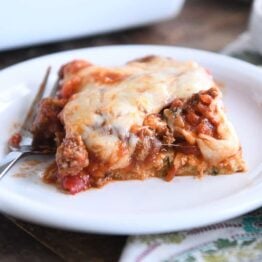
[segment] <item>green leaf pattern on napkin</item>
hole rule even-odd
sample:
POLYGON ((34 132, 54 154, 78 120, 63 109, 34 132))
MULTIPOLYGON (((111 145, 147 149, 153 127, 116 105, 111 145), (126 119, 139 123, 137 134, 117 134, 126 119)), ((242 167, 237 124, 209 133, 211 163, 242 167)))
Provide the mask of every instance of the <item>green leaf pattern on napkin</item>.
POLYGON ((186 238, 186 234, 182 232, 181 233, 177 233, 161 234, 157 235, 157 237, 150 235, 143 235, 136 238, 132 238, 129 243, 133 242, 138 241, 147 245, 162 244, 179 244, 186 238))
POLYGON ((151 261, 174 262, 225 262, 262 262, 262 208, 260 209, 241 217, 221 223, 187 231, 165 234, 137 236, 129 238, 128 245, 138 250, 134 259, 129 261, 144 262, 151 261), (156 257, 162 257, 162 259, 156 259, 156 257))
POLYGON ((200 247, 197 247, 183 254, 172 257, 167 260, 162 261, 165 262, 192 262, 197 261, 202 262, 241 262, 258 261, 262 261, 262 234, 256 235, 248 235, 236 236, 228 238, 222 238, 212 242, 204 245, 200 247))

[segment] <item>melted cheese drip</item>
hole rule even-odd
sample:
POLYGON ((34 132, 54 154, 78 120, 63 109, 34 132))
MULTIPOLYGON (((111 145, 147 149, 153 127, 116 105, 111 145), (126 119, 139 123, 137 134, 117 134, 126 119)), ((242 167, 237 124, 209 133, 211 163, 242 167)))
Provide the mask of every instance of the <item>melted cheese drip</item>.
POLYGON ((216 164, 224 160, 233 156, 238 152, 240 147, 238 138, 235 130, 231 123, 228 120, 222 108, 218 106, 218 113, 220 117, 219 125, 218 126, 217 131, 220 136, 220 139, 216 139, 210 136, 203 134, 199 134, 199 136, 196 140, 200 150, 202 154, 206 161, 212 164, 216 164))
POLYGON ((112 168, 121 168, 127 166, 131 156, 134 151, 137 141, 136 136, 130 132, 130 128, 134 125, 142 125, 145 117, 149 114, 158 112, 176 98, 187 98, 202 90, 206 90, 215 85, 213 79, 204 69, 194 62, 179 62, 169 59, 157 57, 146 63, 135 61, 130 63, 125 66, 109 70, 114 71, 123 76, 121 80, 111 84, 107 84, 92 76, 101 72, 105 72, 109 69, 94 66, 81 70, 79 73, 85 80, 81 87, 80 92, 74 95, 67 104, 62 112, 61 117, 65 127, 67 136, 76 134, 81 135, 89 151, 95 153, 102 161, 111 163, 112 168), (120 144, 125 147, 125 153, 124 157, 118 157, 120 144))

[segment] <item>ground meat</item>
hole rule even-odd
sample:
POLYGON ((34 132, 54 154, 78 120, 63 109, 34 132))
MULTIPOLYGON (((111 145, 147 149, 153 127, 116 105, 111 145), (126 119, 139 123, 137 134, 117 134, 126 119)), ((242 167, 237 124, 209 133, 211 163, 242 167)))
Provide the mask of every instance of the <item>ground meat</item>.
POLYGON ((134 154, 134 158, 138 161, 144 161, 150 153, 154 143, 153 138, 149 137, 145 137, 143 140, 139 140, 136 146, 136 148, 134 154))
POLYGON ((58 171, 59 175, 63 176, 72 175, 78 175, 83 169, 83 168, 87 167, 89 163, 88 154, 86 147, 81 137, 82 136, 74 136, 72 137, 68 137, 64 139, 62 144, 58 147, 56 155, 56 160, 58 168, 58 171))
MULTIPOLYGON (((135 134, 139 139, 137 143, 133 156, 133 160, 136 162, 148 162, 152 161, 155 155, 159 154, 160 150, 161 150, 162 144, 170 144, 174 142, 174 137, 166 122, 162 119, 160 114, 150 114, 144 119, 143 126, 133 126, 130 131, 135 134)), ((152 163, 149 164, 152 165, 152 163)))
POLYGON ((195 113, 193 109, 188 109, 188 111, 185 117, 187 122, 193 125, 197 125, 199 124, 201 119, 200 116, 195 113))
POLYGON ((136 145, 135 151, 133 155, 135 161, 144 161, 152 151, 153 148, 157 146, 157 139, 154 130, 153 130, 146 126, 143 126, 134 128, 133 129, 132 131, 135 131, 136 136, 140 139, 139 140, 136 145))
POLYGON ((161 119, 160 115, 156 114, 149 114, 144 120, 143 125, 146 126, 147 126, 156 132, 156 133, 160 135, 165 133, 166 131, 167 133, 167 127, 168 129, 166 122, 165 122, 161 119))
POLYGON ((56 139, 58 143, 64 135, 63 127, 59 119, 58 120, 58 115, 61 111, 65 105, 66 101, 62 99, 50 98, 46 98, 41 100, 37 110, 35 119, 34 120, 33 125, 31 130, 33 135, 34 140, 33 144, 36 146, 47 146, 45 145, 54 146, 56 143, 56 139))
POLYGON ((167 122, 162 119, 160 114, 149 114, 144 120, 143 125, 150 128, 152 130, 153 130, 156 136, 162 143, 169 144, 174 142, 174 137, 170 129, 167 124, 167 122))
POLYGON ((214 134, 214 126, 206 119, 202 119, 202 121, 198 124, 196 129, 197 133, 205 134, 209 136, 213 136, 214 134))
POLYGON ((164 111, 164 115, 167 117, 169 124, 171 124, 175 137, 182 129, 197 134, 205 134, 210 136, 217 137, 218 135, 216 129, 219 122, 216 106, 212 102, 219 94, 217 88, 211 88, 208 90, 202 91, 194 95, 190 98, 186 100, 182 99, 176 99, 172 102, 170 107, 164 111))

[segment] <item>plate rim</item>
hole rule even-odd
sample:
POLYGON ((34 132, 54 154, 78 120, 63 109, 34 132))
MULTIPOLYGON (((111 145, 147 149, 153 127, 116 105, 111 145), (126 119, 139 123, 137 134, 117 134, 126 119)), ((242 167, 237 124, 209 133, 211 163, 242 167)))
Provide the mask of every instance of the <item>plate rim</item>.
MULTIPOLYGON (((21 219, 39 224, 46 225, 57 228, 83 232, 87 232, 124 235, 128 234, 132 235, 137 234, 160 233, 173 231, 190 229, 191 228, 204 226, 220 222, 240 215, 247 212, 254 210, 262 205, 262 197, 255 199, 252 203, 241 208, 236 208, 232 210, 228 210, 224 214, 220 214, 219 218, 212 217, 213 219, 206 221, 200 221, 186 225, 176 225, 163 227, 158 230, 153 227, 154 225, 150 223, 144 228, 139 224, 137 219, 139 216, 137 215, 129 217, 129 221, 137 221, 132 226, 124 227, 125 223, 122 225, 123 229, 113 223, 114 217, 110 218, 109 222, 111 222, 111 227, 107 227, 108 222, 100 221, 100 227, 96 222, 97 217, 89 217, 88 223, 85 223, 85 228, 76 226, 72 223, 61 224, 58 220, 51 217, 47 220, 39 217, 39 213, 35 212, 31 207, 31 211, 25 214, 17 212, 14 202, 10 203, 10 199, 6 199, 6 195, 8 193, 4 188, 0 192, 0 210, 5 213, 12 215, 21 219)), ((95 47, 89 47, 57 52, 29 59, 0 70, 0 82, 2 75, 9 71, 15 70, 16 68, 40 59, 52 59, 52 57, 64 55, 79 52, 92 52, 92 50, 98 50, 109 49, 130 48, 137 49, 154 48, 176 50, 183 52, 196 52, 201 55, 212 56, 216 59, 226 59, 233 64, 236 63, 244 68, 251 69, 248 73, 253 77, 257 78, 257 74, 261 73, 261 69, 257 68, 256 66, 244 61, 231 57, 225 55, 197 49, 165 45, 125 45, 110 45, 95 47)), ((231 199, 244 193, 249 192, 249 188, 245 188, 245 189, 236 194, 227 197, 215 202, 219 205, 229 198, 231 199)), ((158 217, 158 219, 163 218, 168 214, 175 218, 178 214, 172 214, 169 211, 162 215, 160 211, 153 215, 158 217)), ((254 189, 258 188, 256 193, 259 197, 259 189, 262 189, 262 182, 252 188, 254 189)), ((21 202, 22 198, 20 198, 11 192, 18 203, 21 202)), ((27 210, 30 210, 31 205, 27 206, 27 210)), ((41 213, 41 208, 37 211, 41 213)), ((218 213, 222 209, 218 209, 218 213)))

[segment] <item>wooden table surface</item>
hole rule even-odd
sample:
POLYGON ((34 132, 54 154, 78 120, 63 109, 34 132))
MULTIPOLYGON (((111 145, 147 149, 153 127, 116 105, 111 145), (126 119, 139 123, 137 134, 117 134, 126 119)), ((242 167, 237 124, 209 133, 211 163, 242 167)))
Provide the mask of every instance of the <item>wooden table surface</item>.
MULTIPOLYGON (((219 0, 187 0, 185 7, 179 16, 171 20, 145 27, 92 37, 66 41, 58 43, 20 49, 10 51, 0 52, 0 69, 16 63, 34 57, 59 51, 85 47, 118 44, 156 44, 184 46, 215 51, 219 51, 226 45, 236 38, 240 33, 246 30, 250 8, 249 5, 237 1, 219 0)), ((0 215, 0 261, 94 261, 117 261, 125 244, 126 236, 112 236, 76 233, 53 229, 24 222, 2 215, 0 215)))

